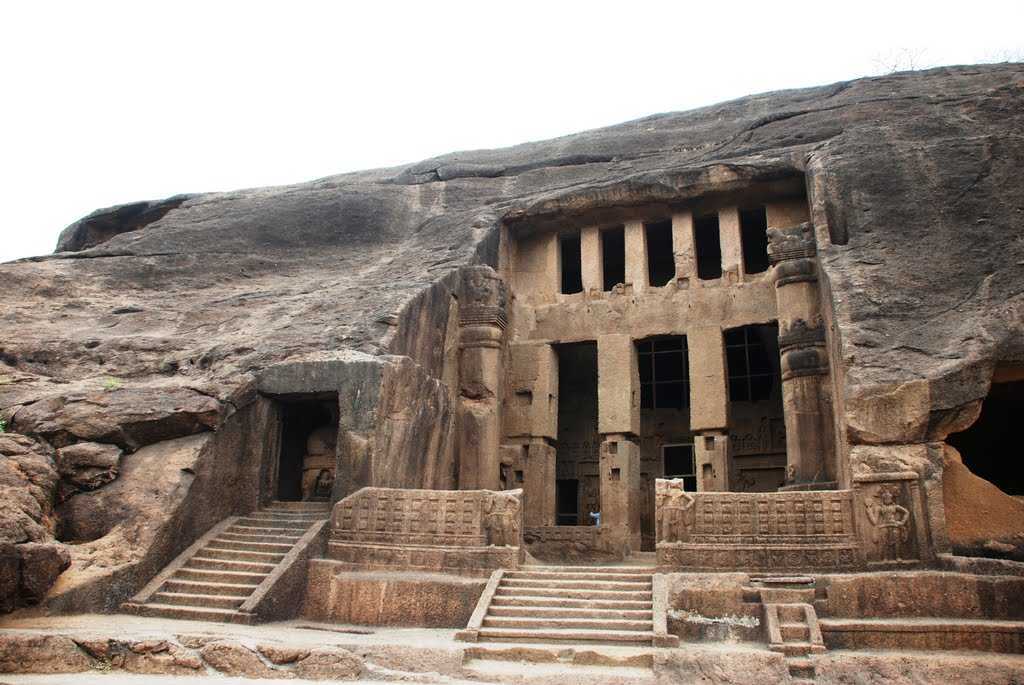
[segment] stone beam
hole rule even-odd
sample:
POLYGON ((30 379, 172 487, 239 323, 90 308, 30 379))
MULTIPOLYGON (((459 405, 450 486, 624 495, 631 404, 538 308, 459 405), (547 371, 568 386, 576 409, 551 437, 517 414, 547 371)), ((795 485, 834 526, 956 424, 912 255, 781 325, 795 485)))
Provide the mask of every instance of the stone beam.
POLYGON ((584 292, 601 291, 603 286, 603 268, 600 235, 598 227, 585 227, 581 232, 582 284, 584 292))
POLYGON ((627 284, 631 284, 635 293, 645 290, 648 285, 648 277, 646 243, 643 224, 639 221, 626 222, 624 235, 625 243, 625 276, 627 284))
POLYGON ((687 283, 691 279, 695 279, 697 272, 696 255, 694 243, 693 224, 693 215, 689 210, 672 214, 672 232, 673 248, 676 272, 675 277, 680 284, 687 283))
POLYGON ((738 207, 730 207, 719 210, 719 223, 721 247, 723 279, 728 283, 737 283, 741 281, 743 272, 742 261, 742 247, 739 211, 738 207))
POLYGON ((639 382, 636 349, 630 336, 622 334, 599 336, 597 340, 598 354, 598 433, 603 434, 617 434, 638 435, 640 431, 639 382))

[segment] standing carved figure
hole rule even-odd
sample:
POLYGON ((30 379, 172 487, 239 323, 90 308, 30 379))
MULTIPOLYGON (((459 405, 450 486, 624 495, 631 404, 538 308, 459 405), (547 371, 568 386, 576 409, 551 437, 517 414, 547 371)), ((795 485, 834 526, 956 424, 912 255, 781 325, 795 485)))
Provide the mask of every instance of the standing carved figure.
POLYGON ((662 525, 661 529, 663 542, 677 542, 681 540, 690 524, 689 513, 695 503, 695 498, 680 487, 674 487, 665 492, 662 507, 662 525))
POLYGON ((882 548, 883 558, 900 560, 902 547, 908 538, 908 525, 910 513, 907 509, 896 503, 893 492, 888 489, 882 489, 875 500, 866 502, 867 514, 869 521, 875 528, 875 542, 882 548))
POLYGON ((491 496, 488 501, 484 519, 486 532, 489 544, 495 546, 517 546, 519 535, 520 502, 517 496, 498 493, 491 496))
POLYGON ((315 429, 307 440, 306 453, 303 459, 301 488, 303 500, 330 499, 330 491, 336 475, 335 470, 337 435, 337 425, 326 425, 315 429))

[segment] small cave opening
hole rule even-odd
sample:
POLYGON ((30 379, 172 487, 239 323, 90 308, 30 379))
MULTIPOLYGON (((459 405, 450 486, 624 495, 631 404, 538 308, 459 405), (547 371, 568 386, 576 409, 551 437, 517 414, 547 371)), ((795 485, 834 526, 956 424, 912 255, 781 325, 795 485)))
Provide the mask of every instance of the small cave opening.
POLYGON ((699 280, 713 280, 722 277, 722 256, 720 240, 720 230, 718 214, 695 218, 693 227, 698 276, 699 280))
POLYGON ((336 450, 339 410, 337 397, 333 395, 311 396, 297 396, 279 397, 281 422, 281 437, 277 473, 277 499, 281 501, 326 501, 330 499, 336 474, 336 450))
POLYGON ((566 294, 573 294, 582 292, 583 288, 582 281, 582 259, 581 236, 579 232, 563 236, 559 239, 560 251, 561 281, 561 293, 566 294))
POLYGON ((753 274, 765 272, 770 264, 767 249, 768 245, 767 230, 767 215, 765 206, 760 206, 752 209, 740 209, 740 221, 742 253, 744 264, 744 269, 747 274, 753 274))
POLYGON ((947 443, 957 449, 961 456, 964 464, 973 474, 993 484, 1007 494, 1014 496, 1024 496, 1024 462, 1021 458, 1016 430, 1021 408, 1024 404, 1024 378, 1006 382, 993 382, 989 395, 983 401, 981 411, 976 421, 965 430, 948 436, 947 443))
POLYGON ((600 232, 601 243, 602 267, 602 291, 611 291, 617 284, 625 282, 625 237, 623 225, 603 230, 600 232))
POLYGON ((662 287, 675 278, 675 262, 673 248, 672 223, 671 219, 644 223, 647 252, 647 260, 649 284, 654 287, 662 287))

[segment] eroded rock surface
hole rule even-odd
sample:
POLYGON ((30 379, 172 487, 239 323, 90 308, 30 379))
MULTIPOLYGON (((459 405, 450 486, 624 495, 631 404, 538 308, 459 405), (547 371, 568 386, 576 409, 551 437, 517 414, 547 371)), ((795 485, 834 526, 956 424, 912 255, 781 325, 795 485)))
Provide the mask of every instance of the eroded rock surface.
MULTIPOLYGON (((45 541, 57 529, 50 499, 59 474, 77 491, 59 506, 62 537, 87 542, 75 554, 74 574, 91 566, 110 568, 146 553, 186 500, 182 496, 126 526, 123 537, 111 537, 117 514, 140 481, 127 479, 133 461, 145 448, 220 429, 251 397, 254 377, 271 366, 327 351, 408 357, 390 366, 400 383, 380 411, 392 427, 384 440, 366 415, 354 418, 359 428, 346 437, 394 458, 385 466, 405 482, 428 482, 408 452, 450 439, 418 429, 447 414, 444 350, 453 271, 472 263, 497 264, 500 226, 555 224, 572 216, 641 203, 673 202, 804 173, 814 222, 829 231, 818 247, 824 279, 831 294, 842 390, 837 402, 844 435, 853 445, 924 445, 968 424, 999 363, 1024 363, 1024 294, 1022 290, 1024 190, 1018 179, 1024 152, 1024 65, 937 69, 761 95, 506 149, 460 152, 402 167, 347 174, 290 186, 205 194, 103 209, 66 229, 57 254, 0 265, 6 295, 0 317, 0 416, 16 431, 72 453, 58 472, 50 449, 13 442, 19 466, 0 475, 18 493, 0 503, 0 528, 15 546, 45 541), (81 443, 111 445, 126 451, 115 468, 111 452, 85 457, 81 443), (405 395, 430 398, 432 407, 417 414, 405 395), (124 551, 133 524, 147 531, 124 551)), ((923 472, 932 462, 914 457, 923 472)))
POLYGON ((53 510, 59 478, 51 449, 47 446, 24 436, 0 433, 0 610, 10 610, 16 606, 39 602, 70 562, 69 552, 53 538, 56 524, 53 510))

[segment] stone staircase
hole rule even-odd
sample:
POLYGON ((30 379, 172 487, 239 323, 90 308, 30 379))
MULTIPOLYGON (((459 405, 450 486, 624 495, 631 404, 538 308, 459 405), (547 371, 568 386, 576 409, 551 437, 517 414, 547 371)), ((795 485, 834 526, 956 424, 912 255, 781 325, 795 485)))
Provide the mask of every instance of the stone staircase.
POLYGON ((814 578, 800 576, 786 577, 750 578, 751 585, 745 588, 745 592, 759 597, 763 607, 764 624, 770 649, 784 654, 790 675, 793 683, 813 683, 816 673, 813 655, 826 651, 814 606, 815 596, 814 578))
POLYGON ((495 571, 466 630, 456 634, 463 641, 610 644, 651 646, 655 641, 654 568, 637 566, 534 566, 512 571, 495 571))
POLYGON ((327 502, 274 502, 270 506, 241 517, 230 517, 219 523, 173 561, 130 601, 122 605, 123 611, 146 616, 252 624, 258 619, 254 609, 296 557, 296 551, 314 539, 331 513, 327 502))

